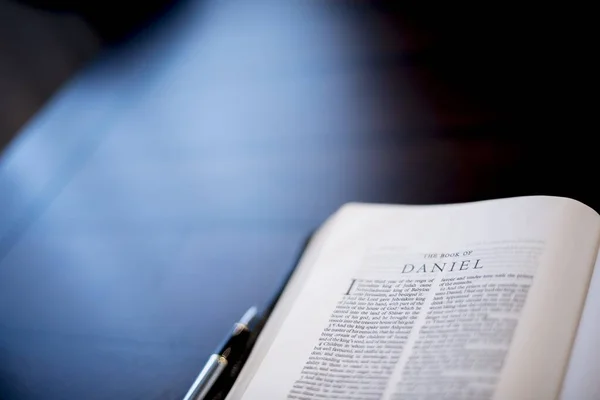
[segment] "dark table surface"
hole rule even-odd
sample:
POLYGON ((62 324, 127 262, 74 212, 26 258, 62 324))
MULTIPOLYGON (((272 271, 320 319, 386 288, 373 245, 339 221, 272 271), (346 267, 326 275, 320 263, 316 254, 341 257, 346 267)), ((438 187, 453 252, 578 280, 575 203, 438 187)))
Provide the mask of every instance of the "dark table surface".
POLYGON ((472 10, 393 7, 357 2, 288 1, 284 2, 193 1, 177 5, 162 20, 133 39, 111 47, 53 97, 0 156, 0 399, 181 399, 210 352, 249 304, 264 307, 285 278, 304 237, 342 204, 349 201, 387 202, 416 204, 467 201, 528 194, 549 194, 575 197, 598 209, 599 199, 595 188, 596 150, 584 98, 576 90, 587 90, 583 61, 574 47, 584 37, 551 20, 516 10, 472 10))

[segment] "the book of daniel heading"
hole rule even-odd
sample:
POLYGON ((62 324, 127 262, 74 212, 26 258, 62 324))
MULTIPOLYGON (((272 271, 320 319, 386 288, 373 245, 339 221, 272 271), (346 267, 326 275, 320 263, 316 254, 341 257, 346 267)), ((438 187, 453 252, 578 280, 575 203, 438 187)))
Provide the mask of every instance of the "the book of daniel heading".
POLYGON ((437 206, 418 206, 347 204, 331 217, 314 236, 227 398, 251 400, 375 399, 394 400, 489 399, 556 399, 575 400, 600 399, 600 269, 598 259, 600 236, 600 216, 586 205, 567 198, 536 196, 437 206))

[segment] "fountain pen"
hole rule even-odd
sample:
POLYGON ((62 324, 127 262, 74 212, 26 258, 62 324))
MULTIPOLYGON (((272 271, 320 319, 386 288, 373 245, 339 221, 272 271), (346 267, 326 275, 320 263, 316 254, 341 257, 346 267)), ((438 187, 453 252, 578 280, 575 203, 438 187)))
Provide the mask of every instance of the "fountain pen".
POLYGON ((211 355, 207 362, 188 391, 183 400, 203 400, 230 361, 238 358, 245 351, 251 332, 252 328, 257 316, 257 307, 251 307, 234 326, 232 330, 218 351, 211 355))

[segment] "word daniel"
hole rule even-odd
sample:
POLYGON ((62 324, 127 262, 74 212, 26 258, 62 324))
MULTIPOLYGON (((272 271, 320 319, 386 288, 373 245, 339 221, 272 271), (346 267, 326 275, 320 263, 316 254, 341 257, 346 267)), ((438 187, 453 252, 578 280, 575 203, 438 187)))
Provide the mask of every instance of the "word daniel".
POLYGON ((484 267, 480 263, 481 259, 472 260, 468 259, 467 260, 448 262, 423 263, 419 266, 415 266, 414 264, 405 264, 402 270, 402 273, 424 273, 428 272, 431 273, 436 272, 451 271, 449 272, 458 271, 462 271, 472 269, 480 269, 484 267))

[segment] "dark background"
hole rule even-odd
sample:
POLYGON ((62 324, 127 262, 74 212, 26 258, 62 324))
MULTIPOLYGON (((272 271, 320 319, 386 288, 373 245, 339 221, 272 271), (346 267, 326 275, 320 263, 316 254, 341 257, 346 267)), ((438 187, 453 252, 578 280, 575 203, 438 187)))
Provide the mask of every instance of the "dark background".
POLYGON ((419 204, 472 201, 500 197, 540 194, 574 197, 598 210, 600 198, 595 187, 596 155, 592 29, 587 10, 515 7, 400 5, 375 2, 302 1, 288 2, 189 1, 129 10, 120 3, 61 4, 52 11, 31 9, 16 3, 0 2, 0 137, 5 148, 0 159, 0 399, 65 398, 180 399, 229 325, 252 303, 264 307, 284 279, 305 236, 345 201, 362 201, 419 204))

